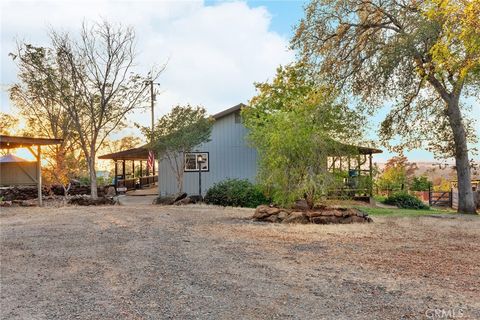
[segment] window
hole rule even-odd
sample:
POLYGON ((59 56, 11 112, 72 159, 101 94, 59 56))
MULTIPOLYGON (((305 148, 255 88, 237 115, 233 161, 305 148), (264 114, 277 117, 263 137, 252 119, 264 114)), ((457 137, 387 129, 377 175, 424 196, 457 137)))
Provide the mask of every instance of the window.
POLYGON ((185 164, 184 171, 199 171, 199 164, 198 160, 201 155, 201 157, 203 162, 201 163, 202 169, 202 171, 209 171, 209 153, 207 152, 191 152, 185 154, 185 164))

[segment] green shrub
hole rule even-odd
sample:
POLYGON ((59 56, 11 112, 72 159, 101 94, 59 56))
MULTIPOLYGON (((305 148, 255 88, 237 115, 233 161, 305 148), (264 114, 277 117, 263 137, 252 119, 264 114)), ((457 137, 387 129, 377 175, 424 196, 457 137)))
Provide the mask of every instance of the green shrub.
POLYGON ((404 192, 400 192, 392 195, 386 198, 383 202, 383 203, 391 205, 394 205, 400 208, 409 209, 428 209, 430 208, 421 201, 421 200, 414 196, 404 192))
POLYGON ((267 204, 269 201, 261 191, 259 187, 246 180, 234 179, 227 179, 212 186, 207 192, 205 199, 205 203, 224 206, 255 207, 262 204, 267 204))

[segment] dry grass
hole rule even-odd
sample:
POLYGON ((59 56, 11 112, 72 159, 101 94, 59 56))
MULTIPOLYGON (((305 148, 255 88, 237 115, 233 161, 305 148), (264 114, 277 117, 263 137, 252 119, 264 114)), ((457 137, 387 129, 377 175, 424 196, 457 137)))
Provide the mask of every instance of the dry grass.
POLYGON ((425 318, 425 311, 430 308, 462 308, 465 320, 480 318, 480 246, 480 219, 476 216, 458 216, 454 215, 401 217, 376 216, 373 224, 329 225, 289 225, 260 223, 249 220, 252 210, 200 206, 182 207, 138 206, 123 207, 77 208, 13 208, 1 211, 1 314, 3 318, 126 318, 131 319, 154 318, 255 318, 374 319, 425 318))

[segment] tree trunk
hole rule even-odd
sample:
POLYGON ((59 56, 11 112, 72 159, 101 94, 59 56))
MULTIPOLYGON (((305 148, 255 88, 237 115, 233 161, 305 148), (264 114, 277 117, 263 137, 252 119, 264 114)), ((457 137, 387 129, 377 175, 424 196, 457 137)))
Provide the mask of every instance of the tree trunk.
POLYGON ((475 214, 476 211, 471 183, 471 174, 465 128, 462 121, 462 118, 459 106, 459 96, 451 98, 447 103, 447 113, 450 125, 453 133, 455 145, 455 159, 457 171, 458 189, 458 213, 468 213, 475 214))
POLYGON ((97 199, 98 198, 97 189, 96 170, 95 169, 95 161, 94 152, 88 160, 89 174, 90 172, 91 195, 92 200, 93 199, 97 199))

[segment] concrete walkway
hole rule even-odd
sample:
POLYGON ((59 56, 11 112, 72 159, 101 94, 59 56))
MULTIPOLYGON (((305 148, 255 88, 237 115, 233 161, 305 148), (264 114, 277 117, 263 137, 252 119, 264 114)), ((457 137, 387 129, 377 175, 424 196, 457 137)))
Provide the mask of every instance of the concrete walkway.
POLYGON ((118 198, 120 205, 130 206, 143 205, 150 205, 157 196, 158 194, 158 186, 153 186, 155 187, 148 188, 129 191, 124 195, 119 195, 118 198))
POLYGON ((147 205, 151 205, 153 201, 157 196, 155 195, 134 196, 128 195, 121 195, 117 197, 120 204, 121 205, 128 206, 147 205))
POLYGON ((125 194, 128 196, 141 196, 158 195, 158 186, 155 185, 155 186, 148 188, 138 189, 130 191, 129 191, 125 194))

